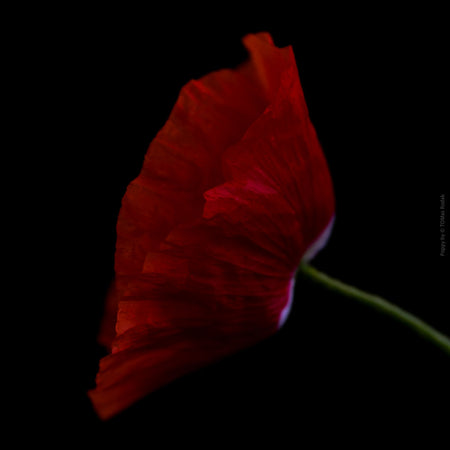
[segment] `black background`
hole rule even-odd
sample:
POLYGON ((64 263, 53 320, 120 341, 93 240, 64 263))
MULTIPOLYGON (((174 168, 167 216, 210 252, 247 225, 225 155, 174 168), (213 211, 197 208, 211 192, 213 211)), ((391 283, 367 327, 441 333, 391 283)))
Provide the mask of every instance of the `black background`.
POLYGON ((48 311, 53 314, 41 338, 48 357, 34 369, 46 382, 30 383, 43 397, 33 405, 44 420, 39 430, 48 437, 61 427, 68 430, 64 438, 86 436, 93 431, 102 437, 144 436, 149 447, 160 439, 181 444, 235 440, 263 441, 270 436, 288 438, 293 445, 330 438, 338 442, 351 442, 362 431, 364 443, 395 430, 401 435, 436 434, 449 418, 449 357, 401 325, 358 304, 306 283, 297 286, 293 311, 285 327, 271 339, 159 390, 105 424, 95 416, 85 391, 93 387, 99 358, 105 353, 95 342, 105 293, 113 274, 115 224, 125 187, 139 172, 148 144, 166 120, 184 83, 216 69, 235 66, 247 57, 240 38, 249 32, 270 31, 277 46, 293 45, 306 100, 331 170, 336 196, 336 224, 328 245, 314 261, 315 266, 331 275, 387 298, 449 335, 447 259, 439 256, 439 195, 444 193, 445 166, 440 132, 443 122, 440 111, 441 37, 437 16, 375 11, 312 11, 302 7, 295 11, 278 5, 275 10, 260 11, 244 18, 241 10, 212 10, 136 11, 110 10, 61 12, 52 27, 39 30, 44 42, 36 47, 38 58, 29 64, 36 70, 45 54, 50 64, 43 74, 52 100, 40 92, 52 111, 44 131, 51 135, 56 151, 40 153, 47 164, 46 189, 39 202, 38 223, 46 210, 51 218, 51 263, 41 284, 53 301, 48 311))

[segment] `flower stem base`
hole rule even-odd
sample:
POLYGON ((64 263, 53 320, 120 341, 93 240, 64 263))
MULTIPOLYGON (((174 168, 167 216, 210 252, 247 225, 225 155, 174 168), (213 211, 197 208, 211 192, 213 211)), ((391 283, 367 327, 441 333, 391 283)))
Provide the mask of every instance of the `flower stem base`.
POLYGON ((389 316, 406 325, 427 340, 439 347, 450 355, 450 339, 417 317, 384 299, 380 297, 366 292, 331 277, 323 273, 306 263, 302 263, 297 270, 297 276, 301 275, 314 282, 319 284, 329 290, 339 294, 358 301, 389 316))

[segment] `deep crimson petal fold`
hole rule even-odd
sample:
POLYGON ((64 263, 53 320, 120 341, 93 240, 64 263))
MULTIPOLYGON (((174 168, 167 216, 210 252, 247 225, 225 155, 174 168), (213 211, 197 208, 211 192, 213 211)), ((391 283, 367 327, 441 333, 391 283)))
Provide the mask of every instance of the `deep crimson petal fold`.
POLYGON ((144 396, 181 376, 255 343, 275 333, 286 319, 293 297, 295 270, 303 257, 310 257, 326 242, 334 216, 334 199, 332 183, 324 156, 306 107, 292 48, 276 48, 268 32, 244 36, 243 41, 249 52, 249 60, 235 69, 220 70, 188 83, 183 88, 168 120, 149 146, 140 174, 127 188, 118 218, 115 263, 115 280, 107 300, 99 340, 110 348, 110 354, 101 360, 95 388, 88 393, 100 418, 108 419, 144 396))

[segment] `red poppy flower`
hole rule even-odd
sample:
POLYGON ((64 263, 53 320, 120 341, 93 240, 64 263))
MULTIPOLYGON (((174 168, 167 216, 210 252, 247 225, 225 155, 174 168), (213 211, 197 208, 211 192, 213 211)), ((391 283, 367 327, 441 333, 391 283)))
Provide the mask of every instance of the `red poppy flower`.
POLYGON ((123 200, 118 220, 115 265, 116 278, 107 302, 101 340, 112 352, 101 360, 96 388, 88 393, 100 417, 109 418, 152 391, 187 373, 253 344, 275 333, 286 319, 293 296, 294 274, 302 258, 311 258, 327 239, 334 216, 334 195, 328 168, 305 104, 292 47, 276 48, 268 32, 245 36, 242 41, 249 51, 249 60, 234 70, 220 70, 188 83, 183 88, 167 122, 150 145, 140 175, 129 185, 123 200))

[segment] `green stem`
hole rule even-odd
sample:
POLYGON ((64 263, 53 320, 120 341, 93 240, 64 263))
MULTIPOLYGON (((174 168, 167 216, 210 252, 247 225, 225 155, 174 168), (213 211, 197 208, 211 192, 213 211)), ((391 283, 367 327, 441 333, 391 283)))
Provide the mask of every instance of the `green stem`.
POLYGON ((310 265, 304 263, 299 266, 297 271, 297 275, 300 273, 307 278, 323 286, 331 291, 341 294, 358 301, 390 316, 408 326, 420 335, 450 354, 450 339, 420 319, 408 312, 394 305, 381 297, 365 292, 331 277, 319 271, 310 265))

